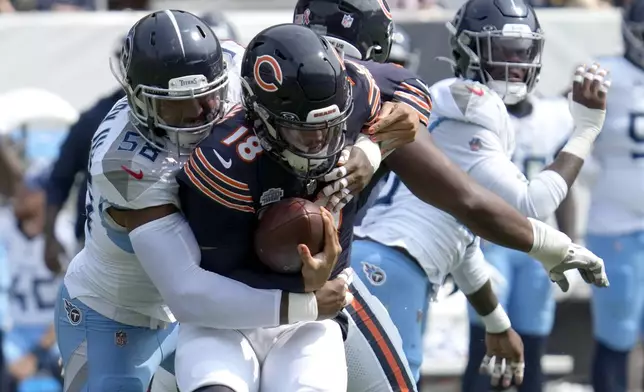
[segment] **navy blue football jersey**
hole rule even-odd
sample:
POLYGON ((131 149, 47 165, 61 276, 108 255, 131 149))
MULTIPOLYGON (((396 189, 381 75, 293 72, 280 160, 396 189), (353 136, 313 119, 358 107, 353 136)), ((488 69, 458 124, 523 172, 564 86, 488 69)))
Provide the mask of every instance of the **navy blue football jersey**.
MULTIPOLYGON (((260 210, 279 200, 294 197, 299 197, 313 200, 325 184, 318 181, 306 184, 269 156, 264 154, 257 136, 246 122, 244 110, 239 107, 224 122, 216 126, 209 137, 205 139, 193 153, 177 177, 182 210, 194 233, 202 253, 201 268, 235 279, 257 289, 279 289, 291 292, 304 292, 303 280, 300 274, 280 274, 272 272, 259 261, 254 250, 253 239, 258 220, 257 216, 260 210)), ((377 116, 380 106, 380 91, 368 71, 359 65, 347 63, 347 72, 353 87, 354 108, 347 122, 346 138, 349 144, 354 141, 365 126, 372 123, 377 116)), ((348 267, 356 205, 353 201, 343 209, 339 229, 340 242, 343 250, 332 277, 348 267)))
MULTIPOLYGON (((432 107, 432 102, 428 87, 419 77, 407 69, 392 63, 379 63, 372 61, 350 60, 362 65, 370 71, 379 88, 382 102, 400 102, 409 105, 418 113, 420 121, 426 128, 432 107)), ((376 198, 370 196, 378 184, 390 171, 386 165, 386 159, 373 177, 367 187, 360 193, 358 203, 358 209, 361 210, 361 214, 372 205, 376 198)))
POLYGON ((432 102, 428 87, 419 77, 409 70, 399 65, 391 63, 378 63, 373 61, 351 60, 351 61, 361 65, 368 69, 378 86, 381 93, 381 98, 383 102, 400 102, 409 105, 418 113, 420 121, 427 127, 428 121, 432 106, 432 102))

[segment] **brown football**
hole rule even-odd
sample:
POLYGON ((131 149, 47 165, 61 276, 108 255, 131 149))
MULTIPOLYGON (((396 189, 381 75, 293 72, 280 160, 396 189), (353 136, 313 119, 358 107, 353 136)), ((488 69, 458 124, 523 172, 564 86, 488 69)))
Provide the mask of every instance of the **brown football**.
POLYGON ((254 242, 256 252, 261 262, 276 272, 283 273, 298 273, 301 269, 302 263, 296 247, 301 243, 308 247, 312 255, 322 252, 324 245, 324 225, 319 206, 308 200, 297 198, 289 198, 273 204, 266 209, 261 216, 255 234, 254 242))

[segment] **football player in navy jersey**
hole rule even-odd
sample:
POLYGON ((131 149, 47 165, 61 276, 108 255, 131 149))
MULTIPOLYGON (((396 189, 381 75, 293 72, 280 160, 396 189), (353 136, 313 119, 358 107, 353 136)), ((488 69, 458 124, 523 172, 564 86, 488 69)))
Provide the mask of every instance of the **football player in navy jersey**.
MULTIPOLYGON (((383 102, 396 102, 417 111, 419 122, 414 142, 402 145, 407 138, 403 132, 379 132, 382 126, 398 120, 393 116, 368 130, 375 140, 384 141, 392 137, 400 148, 388 155, 369 185, 361 194, 359 207, 367 200, 370 188, 390 169, 395 172, 413 193, 422 200, 451 214, 476 234, 493 242, 529 253, 536 259, 551 266, 548 271, 578 268, 597 271, 594 283, 601 286, 607 285, 601 259, 586 260, 574 267, 565 266, 563 260, 571 243, 568 237, 537 221, 520 217, 515 210, 481 188, 453 164, 438 150, 425 130, 431 107, 431 98, 427 87, 418 77, 409 71, 391 64, 378 64, 387 60, 392 44, 393 20, 386 0, 299 0, 294 12, 294 23, 305 25, 324 36, 348 57, 369 69, 380 88, 383 102), (506 231, 511 225, 516 230, 513 234, 506 231), (530 235, 532 231, 532 245, 525 242, 530 235), (548 239, 544 242, 536 239, 542 236, 548 239)), ((335 193, 340 205, 354 196, 354 192, 339 193, 343 188, 356 189, 355 178, 351 172, 360 170, 349 160, 343 172, 332 172, 340 179, 325 189, 325 195, 335 193)), ((566 290, 568 284, 562 272, 553 277, 566 290)), ((381 115, 387 114, 383 107, 381 115)))
MULTIPOLYGON (((193 231, 201 252, 201 267, 273 294, 281 292, 275 322, 260 328, 236 330, 206 328, 188 323, 182 323, 176 353, 175 373, 180 390, 205 392, 224 391, 338 391, 348 389, 344 342, 347 326, 346 316, 339 312, 350 302, 361 311, 361 322, 367 323, 384 310, 363 297, 343 271, 348 267, 356 202, 350 202, 335 217, 322 208, 325 224, 325 251, 312 257, 305 245, 299 248, 303 266, 301 274, 275 274, 258 261, 252 241, 258 215, 263 208, 283 198, 300 197, 315 200, 320 191, 322 178, 335 167, 345 146, 360 144, 362 128, 373 123, 380 109, 380 92, 368 71, 358 64, 343 61, 330 43, 307 28, 286 24, 271 27, 258 34, 250 43, 242 61, 243 108, 230 113, 194 151, 178 177, 183 212, 193 231), (309 312, 291 311, 291 303, 310 303, 309 312), (346 296, 347 286, 353 295, 346 296)), ((397 350, 387 332, 381 331, 383 351, 397 350)), ((401 374, 406 384, 413 385, 408 374, 401 374)))

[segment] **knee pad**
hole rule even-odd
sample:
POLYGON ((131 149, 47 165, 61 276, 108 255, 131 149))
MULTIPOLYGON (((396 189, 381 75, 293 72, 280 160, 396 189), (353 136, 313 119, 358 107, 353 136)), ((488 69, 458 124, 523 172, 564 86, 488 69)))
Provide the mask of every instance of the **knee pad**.
POLYGON ((193 392, 235 392, 235 390, 230 388, 226 386, 219 385, 215 385, 213 386, 204 386, 197 389, 193 392))

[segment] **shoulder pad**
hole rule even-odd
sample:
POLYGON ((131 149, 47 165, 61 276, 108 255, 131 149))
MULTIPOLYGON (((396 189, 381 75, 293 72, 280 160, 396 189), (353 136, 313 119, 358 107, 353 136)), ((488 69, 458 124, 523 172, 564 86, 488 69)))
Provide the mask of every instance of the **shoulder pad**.
POLYGON ((433 115, 458 121, 472 123, 494 132, 502 132, 511 124, 505 105, 499 96, 486 86, 480 83, 463 79, 452 78, 438 82, 430 88, 430 94, 434 98, 433 115))
POLYGON ((255 164, 263 152, 260 142, 254 132, 245 125, 244 118, 243 110, 237 112, 225 121, 215 126, 211 134, 193 152, 178 177, 193 190, 228 208, 244 212, 255 213, 254 204, 250 188, 248 184, 253 182, 253 177, 257 172, 255 164))
MULTIPOLYGON (((175 176, 181 167, 183 162, 180 158, 158 149, 147 142, 130 122, 121 117, 110 123, 105 120, 93 138, 90 156, 90 165, 89 169, 91 185, 95 193, 94 197, 101 196, 107 203, 119 208, 128 209, 140 209, 167 204, 174 204, 178 206, 177 187, 175 176)), ((127 109, 123 115, 127 119, 127 109)))

